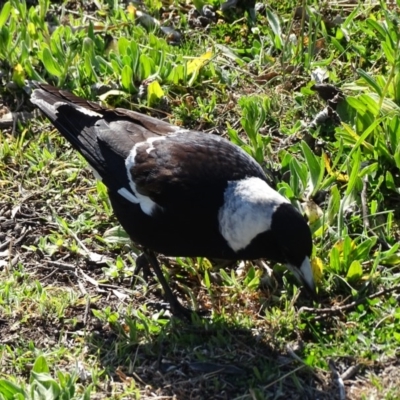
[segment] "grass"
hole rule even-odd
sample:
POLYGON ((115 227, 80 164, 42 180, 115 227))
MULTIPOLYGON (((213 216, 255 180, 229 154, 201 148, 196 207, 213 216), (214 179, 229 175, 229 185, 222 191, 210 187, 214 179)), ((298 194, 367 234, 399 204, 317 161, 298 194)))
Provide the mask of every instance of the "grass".
POLYGON ((197 17, 184 2, 172 1, 170 8, 158 1, 146 1, 143 10, 183 35, 177 46, 177 33, 166 35, 153 24, 139 19, 134 7, 104 0, 96 2, 39 2, 9 1, 0 6, 0 130, 0 399, 100 399, 145 398, 208 399, 343 399, 343 389, 349 399, 398 399, 400 382, 398 355, 400 339, 399 200, 400 135, 399 2, 345 5, 315 2, 271 1, 259 13, 254 27, 240 11, 197 17), (6 112, 32 112, 25 79, 44 80, 93 100, 101 99, 111 105, 139 110, 186 127, 223 135, 250 153, 268 173, 277 189, 308 216, 313 234, 315 275, 319 278, 319 302, 312 302, 297 288, 294 279, 278 265, 245 262, 232 267, 214 265, 207 259, 161 258, 165 274, 181 300, 191 307, 209 310, 212 317, 186 323, 170 317, 164 306, 158 283, 133 276, 138 249, 131 244, 113 216, 104 185, 95 182, 84 161, 43 118, 37 118, 1 125, 6 112), (328 102, 313 89, 315 84, 334 84, 344 95, 328 102))

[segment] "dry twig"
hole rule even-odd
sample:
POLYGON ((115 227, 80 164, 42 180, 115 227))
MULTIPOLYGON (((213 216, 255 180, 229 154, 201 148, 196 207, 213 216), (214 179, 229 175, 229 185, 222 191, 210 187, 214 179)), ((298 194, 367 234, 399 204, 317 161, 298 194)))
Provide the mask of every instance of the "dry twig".
POLYGON ((383 289, 368 296, 363 297, 348 304, 343 305, 338 307, 334 306, 329 308, 320 308, 322 309, 307 307, 302 307, 298 310, 299 313, 304 312, 308 312, 316 314, 335 314, 355 308, 357 305, 361 304, 367 300, 371 300, 378 297, 388 294, 400 289, 400 284, 390 288, 383 289))

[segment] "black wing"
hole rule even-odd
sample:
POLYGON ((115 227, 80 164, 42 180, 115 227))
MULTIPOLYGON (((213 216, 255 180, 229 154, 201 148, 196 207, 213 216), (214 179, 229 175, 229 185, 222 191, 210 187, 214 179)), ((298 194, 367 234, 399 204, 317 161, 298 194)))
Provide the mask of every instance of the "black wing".
POLYGON ((227 183, 253 176, 266 180, 265 174, 255 160, 237 146, 218 136, 194 131, 188 131, 167 136, 164 140, 157 140, 146 146, 137 146, 135 162, 129 171, 138 191, 142 194, 147 196, 162 207, 193 207, 216 201, 220 203, 227 183))
POLYGON ((163 135, 176 131, 180 128, 163 121, 130 110, 105 108, 94 102, 87 101, 74 95, 69 92, 60 90, 52 86, 43 84, 37 84, 38 88, 34 90, 31 99, 49 119, 65 138, 71 143, 73 147, 81 153, 109 189, 116 191, 128 185, 127 171, 125 165, 125 160, 134 145, 151 137, 163 135))
POLYGON ((255 160, 237 146, 218 136, 183 129, 152 117, 132 111, 118 108, 114 110, 105 108, 96 103, 87 101, 72 94, 41 83, 38 89, 34 90, 31 99, 50 120, 65 138, 80 152, 99 175, 106 186, 112 191, 121 193, 121 189, 125 189, 135 197, 138 193, 149 198, 163 208, 202 206, 216 201, 221 204, 221 197, 228 182, 254 176, 266 180, 264 173, 255 160), (133 150, 135 154, 128 171, 126 160, 133 150), (133 180, 135 188, 131 188, 133 180))

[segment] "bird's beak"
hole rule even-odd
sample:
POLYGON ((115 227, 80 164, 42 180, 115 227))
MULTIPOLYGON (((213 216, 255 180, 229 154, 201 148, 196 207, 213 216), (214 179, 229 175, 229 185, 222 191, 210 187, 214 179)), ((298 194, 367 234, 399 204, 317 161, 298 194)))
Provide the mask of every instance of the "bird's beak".
POLYGON ((314 295, 316 294, 316 288, 312 270, 310 261, 309 257, 305 257, 303 262, 299 268, 289 264, 286 265, 289 270, 293 273, 298 281, 302 284, 314 295))

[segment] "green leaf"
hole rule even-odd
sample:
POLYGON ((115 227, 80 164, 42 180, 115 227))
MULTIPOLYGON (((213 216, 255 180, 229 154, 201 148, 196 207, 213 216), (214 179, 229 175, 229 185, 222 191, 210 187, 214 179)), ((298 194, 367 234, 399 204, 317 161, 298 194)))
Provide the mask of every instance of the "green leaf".
POLYGON ((207 289, 210 289, 211 285, 209 274, 207 270, 205 270, 204 273, 204 283, 207 289))
POLYGON ((400 264, 400 254, 398 251, 400 244, 400 243, 396 243, 390 250, 384 252, 380 252, 379 255, 379 262, 383 264, 384 265, 388 265, 395 266, 400 264))
POLYGON ((330 252, 330 269, 337 274, 340 273, 341 268, 340 265, 340 258, 338 249, 336 246, 332 248, 330 252))
POLYGON ((46 359, 41 355, 36 359, 34 364, 32 370, 33 371, 37 373, 48 373, 50 372, 46 359))
POLYGON ((341 44, 336 38, 332 36, 330 39, 332 43, 336 48, 336 50, 340 53, 342 53, 347 54, 345 49, 341 44))
POLYGON ((279 19, 278 19, 277 15, 273 13, 267 8, 266 11, 267 18, 270 26, 275 36, 274 40, 276 46, 279 50, 282 46, 282 32, 279 19))
POLYGON ((147 95, 148 105, 150 106, 158 102, 164 95, 164 93, 158 81, 155 80, 148 85, 147 90, 147 95))
POLYGON ((382 92, 381 88, 377 83, 373 77, 372 77, 366 72, 363 69, 359 68, 358 70, 357 68, 357 73, 363 78, 370 87, 374 89, 377 94, 381 97, 382 96, 382 92))
POLYGON ((151 75, 152 75, 153 70, 152 72, 153 61, 145 54, 141 54, 140 57, 140 79, 142 80, 146 79, 151 75))
POLYGON ((297 197, 300 197, 303 193, 307 186, 307 176, 308 174, 307 167, 304 163, 300 163, 298 160, 293 157, 291 160, 289 165, 291 174, 290 177, 290 186, 292 187, 293 191, 297 197), (299 182, 301 182, 301 186, 300 188, 299 182))
POLYGON ((193 0, 193 3, 197 11, 201 14, 202 14, 202 10, 204 5, 205 5, 205 2, 201 0, 193 0))
POLYGON ((124 65, 121 72, 121 83, 124 89, 130 92, 133 86, 133 73, 132 68, 128 65, 124 65))
POLYGON ((338 188, 335 184, 331 189, 331 196, 330 194, 327 210, 327 219, 329 224, 333 224, 332 223, 335 219, 336 218, 340 208, 340 193, 338 188))
POLYGON ((354 258, 362 260, 367 259, 368 259, 372 248, 376 245, 377 239, 377 237, 372 237, 359 244, 354 251, 354 258))
POLYGON ((347 273, 346 277, 349 282, 354 282, 359 280, 362 276, 363 272, 361 263, 357 260, 356 260, 352 262, 347 273))
POLYGON ((387 31, 384 29, 382 25, 377 22, 373 19, 367 19, 366 22, 368 26, 369 26, 377 32, 378 32, 380 36, 380 40, 383 41, 385 40, 387 35, 388 35, 387 31))
POLYGON ((351 172, 349 175, 349 180, 348 185, 346 191, 346 196, 349 196, 352 192, 356 185, 357 181, 358 179, 359 181, 359 174, 361 162, 361 153, 359 149, 355 152, 351 165, 351 172))
POLYGON ((380 111, 378 102, 370 96, 367 94, 364 94, 360 95, 360 100, 367 106, 367 110, 375 116, 375 117, 378 116, 380 111))
POLYGON ((19 386, 15 384, 14 383, 4 379, 0 379, 0 394, 4 399, 8 400, 12 400, 16 398, 16 395, 20 394, 25 395, 25 391, 19 386))
POLYGON ((118 225, 114 227, 107 230, 103 235, 103 239, 108 243, 113 244, 117 243, 122 244, 131 244, 131 240, 129 236, 123 228, 118 225))
POLYGON ((309 180, 310 192, 312 196, 319 189, 320 183, 323 177, 324 169, 324 163, 316 157, 309 147, 305 141, 301 143, 303 152, 308 168, 310 178, 309 180))
POLYGON ((3 6, 3 7, 0 14, 0 30, 2 27, 6 22, 10 14, 11 9, 11 5, 10 2, 6 2, 3 6))
POLYGON ((396 52, 393 48, 390 43, 384 42, 380 44, 381 45, 383 49, 388 63, 392 65, 396 64, 395 63, 395 56, 396 52))
POLYGON ((40 392, 39 398, 52 399, 57 399, 61 393, 61 389, 58 383, 53 379, 49 373, 39 373, 32 371, 31 374, 31 381, 32 385, 36 390, 40 392))
POLYGON ((125 37, 123 36, 118 39, 118 52, 121 57, 126 56, 124 55, 129 55, 128 52, 128 47, 129 49, 131 44, 130 41, 125 37))
POLYGON ((47 47, 44 47, 44 48, 41 54, 41 60, 43 63, 47 71, 51 74, 55 76, 59 77, 62 75, 62 71, 53 57, 50 51, 47 47))
POLYGON ((386 187, 391 190, 397 193, 399 193, 400 191, 398 187, 396 185, 392 174, 390 171, 386 171, 385 177, 386 187))

